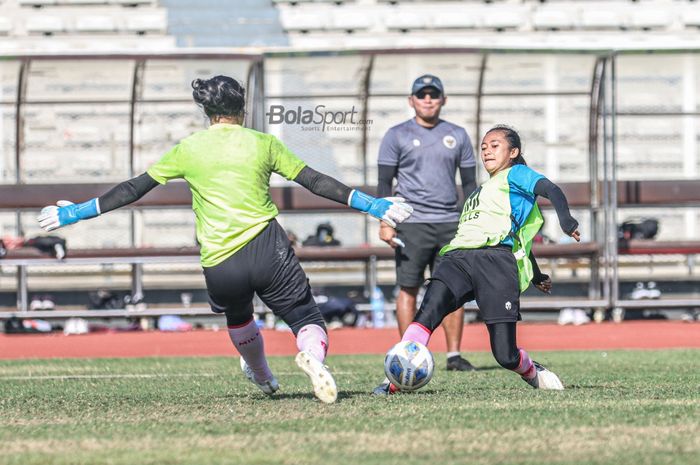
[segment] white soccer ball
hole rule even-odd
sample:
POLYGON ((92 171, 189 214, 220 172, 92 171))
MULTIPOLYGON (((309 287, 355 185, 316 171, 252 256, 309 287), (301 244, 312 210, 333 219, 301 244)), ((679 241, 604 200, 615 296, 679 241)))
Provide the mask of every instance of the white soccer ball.
POLYGON ((417 342, 403 341, 395 345, 387 352, 384 363, 385 374, 390 381, 401 391, 411 391, 416 390, 424 386, 429 382, 433 375, 434 369, 434 362, 433 355, 427 347, 417 342))

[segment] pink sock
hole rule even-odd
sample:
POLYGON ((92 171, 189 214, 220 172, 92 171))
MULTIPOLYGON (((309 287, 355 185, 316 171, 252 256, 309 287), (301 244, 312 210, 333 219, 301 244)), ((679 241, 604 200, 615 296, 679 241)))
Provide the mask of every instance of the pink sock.
POLYGON ((518 366, 514 371, 527 379, 533 379, 536 375, 536 369, 534 365, 527 352, 523 349, 519 349, 520 358, 520 362, 518 366))
POLYGON ((322 362, 325 360, 328 348, 328 337, 326 332, 320 325, 310 324, 302 327, 296 335, 297 348, 301 351, 308 351, 317 359, 322 362))
POLYGON ((404 341, 408 341, 417 342, 427 346, 431 335, 431 331, 424 326, 419 323, 414 322, 409 325, 404 334, 401 340, 404 341))
POLYGON ((229 337, 240 354, 252 371, 256 382, 261 383, 271 379, 273 375, 267 363, 264 351, 264 343, 262 335, 258 329, 255 321, 252 318, 249 322, 242 325, 232 326, 228 327, 229 337))

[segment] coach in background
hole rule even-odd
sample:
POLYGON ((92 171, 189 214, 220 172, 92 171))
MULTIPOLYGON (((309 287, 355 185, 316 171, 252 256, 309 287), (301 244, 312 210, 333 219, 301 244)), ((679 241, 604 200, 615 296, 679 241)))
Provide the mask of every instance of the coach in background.
MULTIPOLYGON (((460 212, 455 174, 459 168, 465 199, 476 187, 475 160, 471 141, 465 129, 439 118, 446 101, 443 83, 434 75, 422 75, 414 81, 408 101, 416 116, 388 130, 381 143, 378 158, 378 196, 382 197, 391 195, 393 179, 397 178, 396 195, 404 197, 414 208, 413 217, 395 229, 384 223, 380 223, 380 239, 396 249, 396 264, 397 282, 400 287, 397 303, 397 316, 399 331, 402 336, 415 315, 418 290, 424 281, 424 273, 426 266, 433 270, 439 258, 438 251, 454 237, 457 229, 460 212)), ((447 344, 447 370, 470 371, 476 368, 459 354, 465 311, 461 308, 447 316, 442 324, 445 331, 447 344)), ((375 394, 390 392, 388 380, 374 390, 375 394)))

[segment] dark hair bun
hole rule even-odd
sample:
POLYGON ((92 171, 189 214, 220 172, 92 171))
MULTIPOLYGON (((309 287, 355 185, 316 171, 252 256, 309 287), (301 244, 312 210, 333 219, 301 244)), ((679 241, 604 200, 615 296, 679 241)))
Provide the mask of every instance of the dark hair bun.
POLYGON ((230 77, 221 75, 208 79, 196 79, 192 81, 191 85, 193 89, 193 98, 196 103, 202 107, 207 116, 211 117, 216 116, 242 116, 244 112, 245 102, 245 91, 242 85, 236 80, 230 77))
POLYGON ((518 149, 518 156, 512 160, 511 164, 518 164, 527 165, 522 152, 522 146, 521 139, 518 133, 515 129, 510 126, 503 124, 498 124, 487 131, 487 134, 491 132, 498 131, 502 132, 509 145, 509 148, 513 149, 514 148, 518 149))

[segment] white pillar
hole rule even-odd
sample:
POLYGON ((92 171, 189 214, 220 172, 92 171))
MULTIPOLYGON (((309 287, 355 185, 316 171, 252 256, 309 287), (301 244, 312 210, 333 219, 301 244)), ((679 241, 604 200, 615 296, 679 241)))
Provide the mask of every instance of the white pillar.
MULTIPOLYGON (((4 121, 4 105, 0 105, 0 183, 4 182, 5 178, 5 144, 4 121)), ((3 76, 5 72, 5 67, 0 63, 0 82, 3 82, 3 76)), ((0 101, 2 101, 3 93, 3 88, 0 84, 0 101)))
MULTIPOLYGON (((544 170, 547 177, 554 182, 559 182, 559 158, 557 154, 557 148, 559 140, 559 132, 558 121, 559 117, 558 106, 558 98, 554 96, 546 96, 544 107, 545 139, 545 153, 544 170)), ((543 71, 545 83, 545 91, 550 92, 555 92, 558 88, 558 79, 557 56, 549 55, 544 58, 543 71)), ((558 226, 558 218, 554 212, 550 211, 545 215, 546 221, 546 230, 548 235, 553 238, 559 237, 562 234, 558 226)))
MULTIPOLYGON (((546 96, 545 101, 545 173, 547 177, 555 182, 559 181, 559 161, 557 155, 557 149, 559 134, 558 119, 559 121, 558 102, 558 98, 554 96, 546 96)), ((556 92, 558 85, 557 57, 549 54, 544 61, 544 68, 545 90, 548 92, 556 92)))
MULTIPOLYGON (((696 116, 683 116, 683 140, 682 144, 683 150, 683 173, 686 178, 697 178, 697 155, 698 149, 697 145, 696 116)), ((683 78, 682 83, 683 89, 682 98, 682 108, 683 112, 696 112, 696 87, 695 56, 688 54, 683 57, 683 78)), ((684 221, 686 238, 690 239, 694 239, 696 235, 696 217, 694 209, 685 209, 684 221)))

